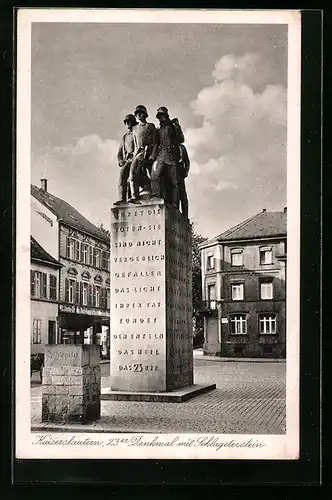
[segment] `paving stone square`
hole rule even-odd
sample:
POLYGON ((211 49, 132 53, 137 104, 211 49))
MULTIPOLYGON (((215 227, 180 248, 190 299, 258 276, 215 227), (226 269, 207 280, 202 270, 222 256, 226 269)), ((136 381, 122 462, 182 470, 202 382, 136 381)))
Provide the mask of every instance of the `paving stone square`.
MULTIPOLYGON (((255 434, 284 434, 286 430, 286 390, 285 386, 286 362, 229 362, 194 359, 194 383, 216 383, 217 389, 182 403, 101 401, 101 417, 98 421, 82 426, 74 424, 58 428, 64 431, 110 432, 169 433, 255 434)), ((48 428, 49 424, 41 424, 41 385, 33 382, 31 392, 31 422, 33 430, 48 428)), ((109 387, 109 363, 102 366, 102 387, 109 387)))

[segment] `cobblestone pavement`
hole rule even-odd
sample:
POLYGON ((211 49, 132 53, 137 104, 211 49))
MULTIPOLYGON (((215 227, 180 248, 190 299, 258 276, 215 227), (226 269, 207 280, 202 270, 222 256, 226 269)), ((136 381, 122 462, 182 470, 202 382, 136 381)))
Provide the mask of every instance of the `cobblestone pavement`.
MULTIPOLYGON (((285 381, 286 363, 270 363, 240 362, 225 363, 196 359, 194 363, 194 383, 216 383, 217 389, 182 403, 166 403, 101 401, 101 419, 94 423, 84 426, 84 431, 173 433, 284 434, 286 413, 285 402, 285 381)), ((32 383, 31 418, 33 427, 49 426, 41 423, 41 384, 32 383)), ((82 430, 83 425, 74 425, 69 426, 72 432, 82 430)), ((102 387, 109 386, 109 378, 102 376, 102 387)), ((108 368, 108 364, 101 369, 105 372, 108 368)))

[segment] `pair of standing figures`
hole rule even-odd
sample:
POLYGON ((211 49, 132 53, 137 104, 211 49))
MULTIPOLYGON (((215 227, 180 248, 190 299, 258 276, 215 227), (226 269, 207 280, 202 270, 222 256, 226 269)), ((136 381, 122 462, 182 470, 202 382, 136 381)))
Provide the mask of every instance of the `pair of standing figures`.
POLYGON ((145 106, 140 105, 134 110, 134 115, 130 114, 125 117, 124 122, 129 130, 123 137, 118 150, 118 163, 120 168, 119 189, 119 199, 115 204, 120 204, 127 201, 135 203, 140 199, 140 188, 154 198, 164 198, 166 202, 177 208, 181 207, 181 213, 188 219, 188 202, 185 185, 185 180, 189 171, 190 163, 186 148, 183 144, 185 139, 177 118, 171 120, 166 107, 158 108, 156 116, 161 124, 156 130, 154 123, 147 123, 148 114, 145 106))

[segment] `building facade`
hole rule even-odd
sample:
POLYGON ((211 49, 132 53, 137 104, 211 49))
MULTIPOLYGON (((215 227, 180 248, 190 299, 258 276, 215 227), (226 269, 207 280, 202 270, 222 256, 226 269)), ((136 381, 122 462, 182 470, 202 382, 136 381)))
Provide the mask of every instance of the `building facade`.
POLYGON ((202 294, 203 300, 200 311, 204 318, 204 353, 208 355, 218 355, 224 357, 286 357, 286 268, 287 242, 287 212, 285 208, 283 212, 262 212, 201 245, 202 279, 202 294))
POLYGON ((31 237, 30 244, 30 259, 31 261, 30 280, 31 313, 30 338, 31 354, 43 354, 45 344, 55 344, 59 342, 57 329, 58 301, 59 297, 58 288, 61 264, 49 254, 45 250, 35 239, 31 237))
POLYGON ((58 284, 58 299, 56 323, 57 337, 60 343, 97 343, 102 345, 103 352, 107 351, 109 343, 110 277, 110 244, 109 237, 105 232, 90 222, 68 203, 48 192, 46 179, 42 179, 40 187, 31 185, 31 233, 61 265, 58 284))

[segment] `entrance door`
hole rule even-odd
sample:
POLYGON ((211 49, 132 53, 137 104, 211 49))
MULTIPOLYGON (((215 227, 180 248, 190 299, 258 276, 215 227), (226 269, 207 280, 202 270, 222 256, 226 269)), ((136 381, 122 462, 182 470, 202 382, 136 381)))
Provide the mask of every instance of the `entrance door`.
POLYGON ((55 321, 48 320, 48 344, 56 344, 56 336, 55 321))

